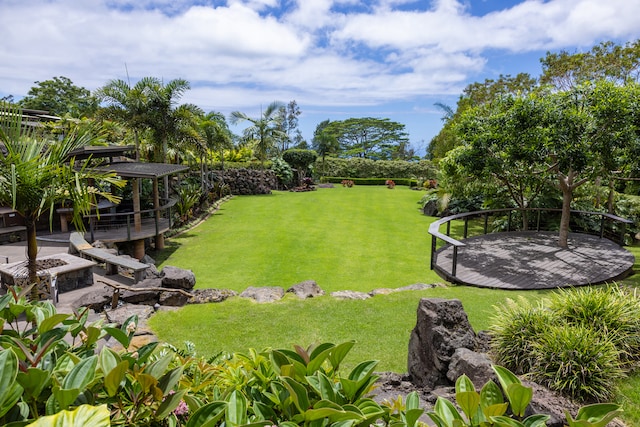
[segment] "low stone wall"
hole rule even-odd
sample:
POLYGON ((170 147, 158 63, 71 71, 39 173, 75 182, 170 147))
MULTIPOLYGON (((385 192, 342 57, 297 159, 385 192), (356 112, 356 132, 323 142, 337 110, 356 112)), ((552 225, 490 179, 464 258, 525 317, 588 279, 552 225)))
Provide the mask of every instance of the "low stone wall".
POLYGON ((212 172, 217 176, 223 180, 225 184, 229 185, 231 194, 238 195, 270 194, 272 189, 277 189, 277 177, 273 171, 269 170, 237 169, 226 169, 212 172))

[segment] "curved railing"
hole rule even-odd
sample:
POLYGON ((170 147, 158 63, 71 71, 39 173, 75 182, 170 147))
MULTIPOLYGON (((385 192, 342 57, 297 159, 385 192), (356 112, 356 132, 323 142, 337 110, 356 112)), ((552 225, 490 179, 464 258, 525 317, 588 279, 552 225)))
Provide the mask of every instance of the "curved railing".
MULTIPOLYGON (((431 259, 430 268, 443 277, 456 277, 457 269, 458 248, 466 246, 463 242, 451 237, 451 222, 458 220, 464 220, 462 239, 468 239, 469 235, 469 220, 474 218, 483 217, 482 234, 488 234, 489 217, 498 215, 507 221, 505 230, 500 232, 525 231, 523 217, 527 218, 527 231, 551 231, 549 225, 558 223, 542 219, 542 213, 555 213, 557 218, 562 209, 530 208, 525 209, 519 208, 500 209, 477 211, 458 214, 442 218, 432 223, 429 228, 429 233, 432 237, 431 250, 431 259), (437 264, 438 253, 450 247, 453 247, 452 267, 450 272, 446 271, 437 264), (519 228, 514 220, 514 213, 519 213, 521 223, 519 228), (440 233, 440 226, 447 224, 445 233, 440 233), (536 213, 532 216, 527 214, 536 213)), ((592 212, 571 210, 571 231, 575 232, 598 235, 602 238, 607 238, 620 245, 624 245, 624 239, 626 232, 626 226, 634 222, 611 214, 600 212, 592 212), (594 223, 592 219, 600 217, 598 221, 594 223)))
POLYGON ((163 205, 158 208, 138 211, 133 211, 113 213, 99 213, 88 215, 84 217, 88 224, 88 229, 91 241, 100 240, 112 240, 125 241, 134 240, 151 235, 157 235, 166 231, 171 228, 172 222, 172 207, 178 202, 174 199, 164 200, 163 205), (140 215, 140 220, 141 230, 136 230, 135 225, 135 219, 136 215, 140 215), (108 236, 107 238, 101 236, 108 236))

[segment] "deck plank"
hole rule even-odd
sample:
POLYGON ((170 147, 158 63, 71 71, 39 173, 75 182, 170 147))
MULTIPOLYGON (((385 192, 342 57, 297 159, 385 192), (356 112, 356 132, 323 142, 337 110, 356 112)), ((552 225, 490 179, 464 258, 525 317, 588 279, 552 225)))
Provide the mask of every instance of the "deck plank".
MULTIPOLYGON (((456 276, 446 278, 462 284, 483 287, 518 290, 531 289, 545 289, 603 283, 612 281, 624 276, 632 269, 635 259, 629 251, 606 239, 584 234, 570 233, 568 249, 562 249, 557 245, 558 233, 542 232, 514 232, 512 233, 497 233, 472 237, 461 241, 467 245, 459 248, 456 276)), ((444 247, 437 252, 436 265, 450 274, 452 267, 453 251, 452 247, 444 247)))

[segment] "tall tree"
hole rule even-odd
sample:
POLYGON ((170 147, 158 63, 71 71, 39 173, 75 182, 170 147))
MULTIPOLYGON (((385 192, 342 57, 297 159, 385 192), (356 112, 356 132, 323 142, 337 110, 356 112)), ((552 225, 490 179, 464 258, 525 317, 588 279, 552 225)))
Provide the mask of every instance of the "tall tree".
POLYGON ((209 152, 219 152, 219 156, 221 160, 222 164, 221 168, 224 169, 224 150, 233 148, 233 139, 225 118, 222 113, 211 111, 200 119, 199 126, 202 141, 200 153, 201 157, 201 170, 203 177, 203 186, 208 174, 207 158, 210 157, 209 152))
POLYGON ((243 136, 246 141, 253 144, 258 157, 263 165, 269 155, 270 151, 277 147, 287 137, 286 133, 282 131, 282 115, 280 114, 282 103, 274 101, 261 113, 260 117, 253 118, 242 112, 238 111, 233 111, 230 116, 230 124, 237 124, 243 122, 250 122, 249 126, 243 130, 243 136))
POLYGON ((286 106, 282 105, 279 110, 280 119, 283 132, 287 135, 287 138, 282 140, 281 153, 288 149, 291 144, 297 145, 302 142, 302 136, 298 128, 298 118, 301 114, 301 111, 295 100, 291 100, 286 106))
POLYGON ((41 82, 35 81, 36 86, 32 87, 24 98, 19 101, 19 105, 24 108, 48 111, 50 114, 61 117, 68 115, 75 118, 92 117, 98 106, 98 102, 96 98, 91 95, 90 91, 82 87, 77 86, 67 77, 62 76, 41 82))
POLYGON ((587 52, 570 53, 566 51, 561 51, 557 53, 547 52, 546 56, 540 60, 542 67, 542 74, 539 82, 544 85, 549 85, 557 90, 563 91, 570 90, 581 84, 591 81, 606 80, 621 85, 631 82, 640 82, 640 39, 632 42, 628 42, 624 45, 619 45, 609 41, 600 43, 587 52))
MULTIPOLYGON (((501 97, 493 103, 489 111, 469 111, 460 129, 465 146, 454 152, 456 162, 473 170, 491 173, 509 188, 517 205, 524 208, 526 199, 510 189, 525 188, 532 189, 537 188, 535 182, 553 175, 562 194, 562 212, 559 235, 559 245, 567 248, 569 229, 571 204, 575 190, 588 181, 603 176, 608 176, 620 166, 620 160, 631 147, 638 147, 638 133, 634 121, 637 113, 636 86, 620 87, 606 81, 601 81, 596 84, 578 86, 569 91, 533 94, 522 97, 501 97)), ((537 193, 529 190, 529 198, 537 193)))
POLYGON ((329 132, 339 143, 343 155, 347 157, 359 157, 383 160, 390 159, 393 152, 399 145, 408 141, 408 137, 403 124, 386 119, 374 118, 366 117, 368 118, 352 118, 342 121, 335 121, 331 122, 324 128, 323 132, 329 132))
MULTIPOLYGON (((53 209, 56 204, 64 202, 71 202, 73 207, 73 222, 78 229, 83 229, 82 217, 90 212, 99 196, 115 202, 118 198, 109 193, 110 185, 120 185, 124 183, 111 174, 98 173, 91 169, 90 159, 79 165, 69 155, 73 150, 91 144, 97 134, 97 129, 76 128, 67 133, 62 140, 46 140, 30 126, 22 122, 21 110, 9 104, 0 103, 0 141, 4 146, 6 154, 0 160, 0 204, 10 206, 24 218, 27 231, 27 247, 29 282, 33 284, 37 283, 37 256, 36 223, 41 216, 49 212, 49 221, 53 221, 53 209), (102 191, 99 182, 109 187, 107 191, 102 191)), ((32 298, 39 298, 38 286, 33 287, 32 298)))
POLYGON ((153 88, 158 84, 157 79, 146 77, 138 81, 133 87, 127 82, 121 79, 111 80, 104 86, 95 91, 95 95, 100 101, 105 102, 107 106, 99 110, 99 116, 114 120, 125 125, 132 131, 136 148, 136 161, 140 156, 140 133, 147 129, 146 114, 148 113, 149 103, 153 88))

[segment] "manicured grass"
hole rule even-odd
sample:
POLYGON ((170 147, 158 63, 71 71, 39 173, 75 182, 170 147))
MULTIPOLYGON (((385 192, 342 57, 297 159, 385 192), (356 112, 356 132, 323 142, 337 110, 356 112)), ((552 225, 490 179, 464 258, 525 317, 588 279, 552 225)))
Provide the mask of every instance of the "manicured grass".
MULTIPOLYGON (((155 257, 162 264, 192 269, 196 274, 198 288, 226 288, 241 291, 250 286, 288 286, 311 278, 328 292, 344 289, 367 291, 377 288, 395 288, 418 282, 429 283, 441 282, 440 278, 429 270, 430 238, 426 230, 433 219, 421 215, 417 202, 422 194, 401 187, 391 190, 381 187, 361 187, 322 189, 312 193, 289 193, 277 192, 272 195, 236 197, 224 204, 215 216, 188 233, 168 240, 168 249, 155 257)), ((186 340, 194 342, 199 355, 209 356, 221 352, 245 352, 250 348, 290 348, 295 344, 306 346, 315 343, 357 341, 346 362, 346 369, 364 360, 380 360, 377 370, 405 372, 409 338, 416 321, 416 310, 420 297, 457 298, 461 300, 475 331, 486 329, 496 313, 493 307, 507 298, 517 299, 519 295, 532 300, 543 298, 548 292, 517 292, 454 286, 376 296, 366 301, 339 301, 328 296, 302 301, 291 295, 276 303, 262 304, 239 298, 231 298, 223 303, 188 306, 176 311, 159 313, 149 321, 161 340, 180 346, 186 340)), ((639 378, 635 375, 620 385, 618 402, 625 405, 625 419, 634 426, 640 419, 640 398, 637 393, 639 378)), ((640 286, 640 274, 622 281, 631 286, 640 286)), ((461 237, 462 221, 452 225, 452 236, 461 237)), ((637 260, 634 270, 640 269, 640 247, 630 247, 637 260)))
POLYGON ((397 292, 387 295, 378 295, 367 300, 337 300, 329 296, 305 300, 289 295, 278 303, 260 304, 244 298, 232 298, 222 303, 187 306, 177 311, 160 312, 150 319, 150 324, 161 340, 180 346, 186 339, 194 343, 200 355, 213 355, 220 351, 233 352, 245 352, 250 348, 261 350, 267 347, 278 348, 291 348, 296 344, 306 346, 323 342, 339 343, 353 339, 357 342, 350 354, 346 366, 353 366, 359 362, 372 359, 380 361, 378 369, 385 371, 406 372, 407 355, 409 338, 416 321, 416 311, 420 298, 432 297, 457 298, 461 300, 475 331, 487 328, 494 313, 492 305, 520 295, 533 299, 539 298, 546 292, 518 292, 461 287, 439 287, 422 291, 397 292))
POLYGON ((198 288, 224 288, 241 291, 250 286, 280 286, 286 288, 305 280, 314 280, 327 292, 347 289, 367 292, 376 288, 395 288, 417 283, 432 283, 442 281, 429 267, 430 236, 427 229, 433 219, 422 215, 417 202, 423 193, 399 186, 392 190, 378 186, 362 186, 351 188, 339 187, 304 193, 276 192, 272 195, 235 197, 223 205, 218 213, 201 225, 185 234, 169 239, 174 251, 163 263, 193 270, 196 276, 198 288))

